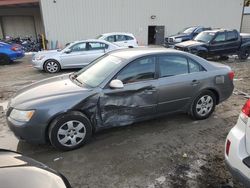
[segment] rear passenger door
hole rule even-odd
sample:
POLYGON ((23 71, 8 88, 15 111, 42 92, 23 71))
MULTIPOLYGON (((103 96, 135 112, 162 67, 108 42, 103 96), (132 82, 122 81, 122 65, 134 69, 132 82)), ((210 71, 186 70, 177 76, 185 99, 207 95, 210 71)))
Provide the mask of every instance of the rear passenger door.
POLYGON ((237 31, 227 31, 226 40, 227 44, 226 45, 226 49, 228 54, 234 53, 239 49, 241 42, 238 36, 238 35, 237 31))
POLYGON ((191 100, 198 91, 202 83, 202 77, 205 77, 201 72, 205 70, 202 66, 193 60, 181 55, 159 55, 158 58, 159 82, 158 91, 158 103, 157 112, 161 114, 162 113, 166 113, 184 110, 190 103, 191 100))
POLYGON ((115 43, 120 46, 124 46, 127 47, 129 46, 128 40, 127 42, 125 35, 116 35, 116 42, 115 43))
POLYGON ((105 53, 109 46, 106 44, 99 42, 88 42, 87 47, 88 51, 88 55, 86 57, 86 62, 89 62, 86 64, 88 64, 99 57, 105 54, 105 53))

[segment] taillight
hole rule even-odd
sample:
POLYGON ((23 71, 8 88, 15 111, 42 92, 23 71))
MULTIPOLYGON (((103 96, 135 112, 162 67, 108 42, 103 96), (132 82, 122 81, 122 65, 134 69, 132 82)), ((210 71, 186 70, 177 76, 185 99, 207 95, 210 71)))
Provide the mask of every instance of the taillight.
POLYGON ((19 49, 19 48, 15 46, 10 49, 13 51, 18 51, 19 49))
POLYGON ((228 73, 230 80, 233 80, 234 79, 234 75, 235 75, 233 71, 231 71, 228 73))
POLYGON ((248 117, 250 117, 250 99, 248 99, 242 109, 242 113, 243 113, 248 117))
POLYGON ((228 140, 227 139, 226 146, 226 154, 228 157, 229 154, 231 142, 228 140))

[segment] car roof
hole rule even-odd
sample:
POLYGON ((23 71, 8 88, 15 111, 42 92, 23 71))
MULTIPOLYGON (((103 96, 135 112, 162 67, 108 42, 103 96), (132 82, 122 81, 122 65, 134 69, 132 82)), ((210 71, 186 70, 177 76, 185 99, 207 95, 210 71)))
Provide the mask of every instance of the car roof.
POLYGON ((173 49, 171 49, 156 47, 137 47, 135 48, 129 48, 125 49, 117 50, 110 52, 109 53, 110 55, 122 58, 123 59, 132 59, 147 55, 151 55, 165 53, 170 53, 187 54, 184 52, 173 49))
POLYGON ((103 36, 116 35, 124 35, 135 36, 131 33, 121 32, 112 32, 110 33, 105 33, 101 35, 103 36))
POLYGON ((238 31, 234 29, 222 29, 218 28, 220 29, 215 29, 203 31, 204 32, 215 33, 219 32, 232 31, 238 31))

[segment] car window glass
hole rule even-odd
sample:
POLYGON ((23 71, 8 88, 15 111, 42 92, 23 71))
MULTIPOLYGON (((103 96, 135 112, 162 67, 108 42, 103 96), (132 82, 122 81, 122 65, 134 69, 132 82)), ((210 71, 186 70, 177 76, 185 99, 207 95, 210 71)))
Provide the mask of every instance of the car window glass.
POLYGON ((159 65, 160 77, 166 77, 173 76, 177 75, 184 74, 188 73, 188 66, 187 59, 183 57, 177 56, 160 56, 159 59, 159 65))
POLYGON ((75 45, 74 45, 70 48, 72 52, 85 51, 86 49, 86 43, 79 43, 75 45))
POLYGON ((215 37, 214 42, 224 42, 226 39, 225 33, 220 33, 215 37))
POLYGON ((126 34, 125 38, 126 36, 126 40, 134 40, 131 36, 127 36, 126 34))
POLYGON ((112 35, 105 38, 107 39, 104 40, 111 42, 115 42, 115 37, 116 36, 112 35))
POLYGON ((117 75, 116 79, 117 79, 121 80, 124 84, 136 82, 146 80, 154 79, 155 75, 155 57, 146 57, 134 61, 132 62, 127 66, 117 75))
POLYGON ((191 73, 203 71, 205 70, 202 66, 193 60, 192 59, 188 59, 189 65, 189 72, 191 73))
POLYGON ((236 32, 232 31, 228 31, 230 32, 227 32, 227 41, 234 41, 238 39, 236 32))
POLYGON ((88 50, 102 50, 106 48, 106 45, 104 43, 94 42, 89 42, 88 45, 88 50))
POLYGON ((203 31, 203 28, 200 28, 196 30, 195 33, 197 33, 197 34, 203 31))
POLYGON ((125 41, 126 39, 127 38, 123 35, 116 35, 116 40, 117 42, 121 41, 125 41))

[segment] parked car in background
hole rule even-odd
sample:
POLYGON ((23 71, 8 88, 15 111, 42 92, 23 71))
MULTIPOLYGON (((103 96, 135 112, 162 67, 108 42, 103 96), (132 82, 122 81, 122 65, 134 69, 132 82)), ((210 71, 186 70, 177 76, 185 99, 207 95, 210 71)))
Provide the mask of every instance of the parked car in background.
POLYGON ((229 55, 238 55, 239 59, 243 59, 244 60, 248 58, 249 57, 250 49, 250 34, 240 34, 237 30, 233 30, 217 29, 218 30, 205 31, 201 33, 194 38, 194 40, 183 42, 175 45, 175 49, 184 51, 192 53, 202 57, 205 58, 216 56, 220 56, 221 57, 229 55))
POLYGON ((32 59, 32 63, 34 68, 36 68, 40 70, 44 70, 49 73, 54 73, 58 72, 62 69, 77 68, 81 68, 87 65, 95 59, 110 51, 122 48, 115 44, 108 42, 104 40, 96 39, 91 40, 78 41, 71 43, 61 50, 57 50, 43 51, 37 53, 32 59))
POLYGON ((21 46, 17 44, 12 44, 12 45, 2 42, 0 42, 0 64, 7 64, 14 60, 19 59, 25 56, 24 51, 23 51, 21 46))
POLYGON ((137 47, 138 45, 138 43, 134 35, 130 33, 123 33, 115 32, 113 33, 106 33, 101 35, 96 38, 98 39, 102 39, 116 44, 120 46, 131 47, 137 47))
POLYGON ((241 182, 246 186, 244 187, 250 187, 250 98, 245 104, 243 107, 236 124, 231 130, 228 135, 226 139, 225 148, 225 160, 228 167, 228 168, 233 176, 235 178, 241 182))
POLYGON ((187 53, 171 49, 161 48, 131 48, 129 49, 117 50, 106 54, 78 72, 70 74, 62 75, 41 81, 27 87, 18 92, 15 97, 10 100, 6 116, 8 124, 10 128, 20 140, 24 140, 35 143, 46 143, 48 139, 52 145, 57 148, 63 150, 70 150, 75 149, 81 146, 89 140, 93 132, 109 127, 122 126, 172 113, 182 112, 190 114, 195 119, 205 119, 209 117, 217 105, 231 96, 234 87, 233 82, 234 73, 229 67, 221 64, 210 62, 197 56, 187 53))
POLYGON ((71 186, 67 179, 61 174, 49 168, 45 165, 28 157, 26 157, 16 152, 0 149, 0 177, 1 187, 6 188, 18 188, 16 187, 25 188, 71 188, 71 186))
POLYGON ((174 47, 175 44, 186 41, 191 40, 196 36, 203 31, 210 30, 212 29, 208 27, 198 26, 192 26, 194 27, 190 27, 186 28, 174 35, 168 36, 170 37, 165 38, 165 41, 164 46, 167 47, 174 47))

